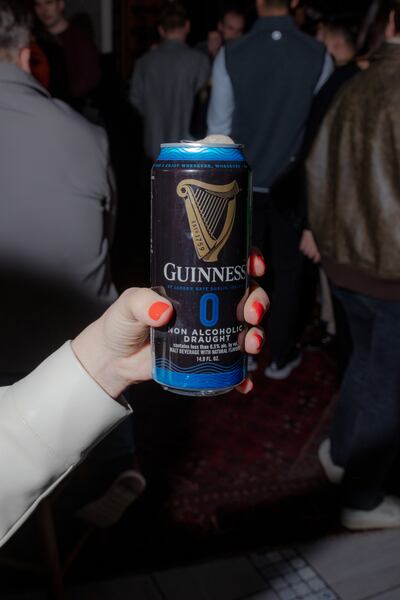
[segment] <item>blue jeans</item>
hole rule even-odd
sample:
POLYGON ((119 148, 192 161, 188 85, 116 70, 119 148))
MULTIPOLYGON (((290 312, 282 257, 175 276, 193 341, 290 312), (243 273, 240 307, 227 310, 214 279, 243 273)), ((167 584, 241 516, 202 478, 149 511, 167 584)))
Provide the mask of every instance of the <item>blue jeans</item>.
POLYGON ((334 293, 342 304, 348 319, 353 342, 353 352, 341 386, 331 433, 332 457, 334 463, 344 467, 345 473, 343 484, 343 502, 346 507, 367 510, 374 508, 383 500, 387 476, 397 457, 400 445, 400 301, 391 301, 381 300, 339 288, 334 288, 334 293))

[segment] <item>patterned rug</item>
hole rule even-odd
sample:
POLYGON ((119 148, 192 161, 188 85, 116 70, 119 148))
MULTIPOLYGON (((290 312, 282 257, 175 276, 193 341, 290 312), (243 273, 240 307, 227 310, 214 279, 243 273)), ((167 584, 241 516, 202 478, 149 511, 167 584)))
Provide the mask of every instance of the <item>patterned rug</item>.
POLYGON ((148 384, 135 406, 138 449, 148 479, 160 490, 166 490, 163 501, 169 515, 174 523, 206 530, 219 530, 219 514, 245 511, 276 503, 285 498, 312 493, 324 484, 324 479, 316 457, 317 448, 329 428, 336 387, 336 375, 333 360, 329 355, 321 352, 306 352, 302 363, 286 381, 272 381, 264 377, 265 356, 255 374, 255 392, 246 397, 234 392, 224 396, 209 399, 180 397, 164 392, 154 384, 148 384))

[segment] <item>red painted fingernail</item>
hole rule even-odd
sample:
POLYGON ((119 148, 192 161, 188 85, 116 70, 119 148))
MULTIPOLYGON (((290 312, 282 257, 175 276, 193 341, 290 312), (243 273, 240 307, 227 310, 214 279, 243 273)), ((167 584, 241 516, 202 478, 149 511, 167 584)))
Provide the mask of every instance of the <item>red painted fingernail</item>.
POLYGON ((253 335, 257 342, 257 352, 259 352, 260 351, 263 344, 263 338, 260 334, 254 333, 253 335))
POLYGON ((151 318, 155 321, 157 321, 164 315, 166 311, 170 309, 170 305, 164 302, 159 301, 154 303, 153 303, 148 310, 148 313, 151 318))
POLYGON ((247 379, 239 386, 241 392, 244 394, 248 394, 250 392, 254 389, 254 385, 252 381, 253 380, 247 379))
POLYGON ((263 269, 266 270, 266 264, 263 257, 261 255, 257 255, 257 259, 260 263, 263 269))
POLYGON ((265 312, 265 308, 262 303, 256 300, 257 301, 254 301, 252 305, 252 309, 256 312, 258 322, 260 322, 265 312))

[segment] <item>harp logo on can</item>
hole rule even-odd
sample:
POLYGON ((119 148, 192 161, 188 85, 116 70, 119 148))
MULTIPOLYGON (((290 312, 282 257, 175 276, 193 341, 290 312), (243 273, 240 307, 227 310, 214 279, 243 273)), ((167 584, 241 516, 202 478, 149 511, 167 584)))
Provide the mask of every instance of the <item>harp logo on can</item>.
POLYGON ((194 179, 184 179, 177 187, 177 193, 179 197, 183 198, 195 248, 198 257, 205 262, 217 262, 220 252, 227 242, 233 229, 236 212, 236 196, 240 190, 235 180, 226 185, 215 185, 194 179))

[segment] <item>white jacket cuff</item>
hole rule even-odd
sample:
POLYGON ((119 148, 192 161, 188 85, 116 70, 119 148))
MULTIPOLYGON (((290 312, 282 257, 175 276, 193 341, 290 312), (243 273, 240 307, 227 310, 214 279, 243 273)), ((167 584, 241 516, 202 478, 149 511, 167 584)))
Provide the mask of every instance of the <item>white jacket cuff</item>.
POLYGON ((41 499, 50 493, 74 466, 79 463, 87 451, 131 412, 130 408, 120 404, 105 393, 83 368, 72 351, 68 341, 27 377, 10 387, 0 389, 0 546, 5 542, 33 511, 41 499))

